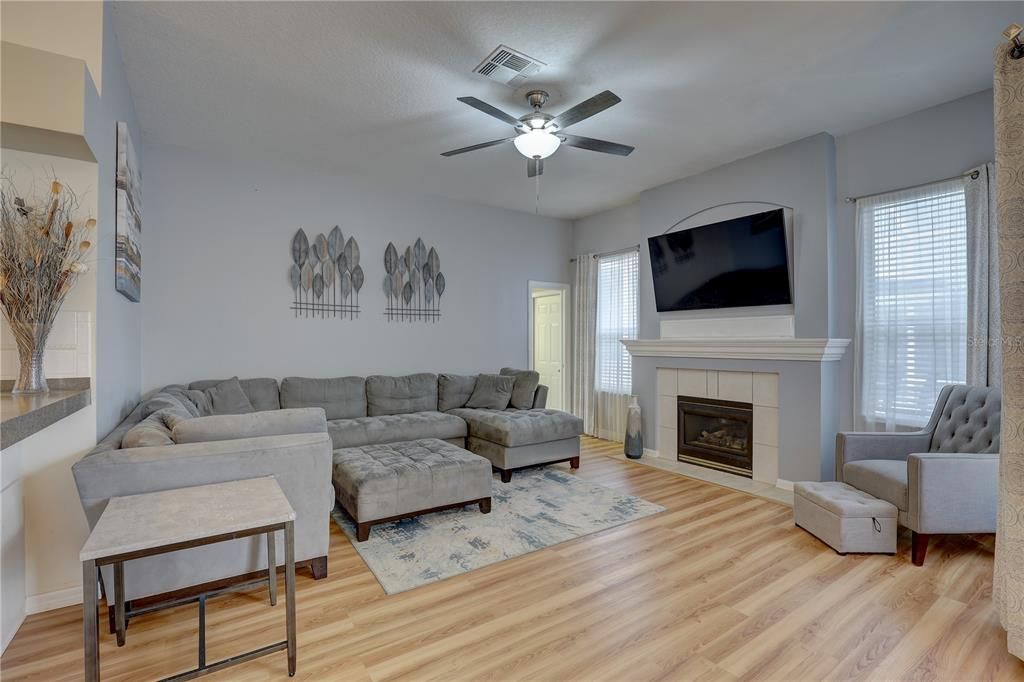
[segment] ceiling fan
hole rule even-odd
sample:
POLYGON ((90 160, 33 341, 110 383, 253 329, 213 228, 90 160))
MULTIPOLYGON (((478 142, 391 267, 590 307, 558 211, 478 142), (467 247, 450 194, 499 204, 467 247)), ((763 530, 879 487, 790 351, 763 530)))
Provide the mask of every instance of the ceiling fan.
POLYGON ((448 157, 476 150, 512 142, 519 152, 528 159, 528 178, 543 174, 543 159, 552 155, 562 144, 583 149, 627 157, 635 147, 592 138, 565 134, 563 130, 619 103, 621 99, 610 91, 604 91, 556 116, 540 111, 550 97, 544 90, 532 90, 525 95, 533 111, 517 119, 495 107, 474 97, 460 97, 458 100, 515 128, 515 136, 490 141, 445 152, 441 155, 448 157))

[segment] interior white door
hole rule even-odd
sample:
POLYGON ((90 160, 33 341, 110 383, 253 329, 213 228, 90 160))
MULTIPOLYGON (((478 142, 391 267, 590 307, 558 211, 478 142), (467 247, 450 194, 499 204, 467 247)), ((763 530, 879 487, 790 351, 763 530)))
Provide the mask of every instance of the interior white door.
POLYGON ((563 296, 560 292, 551 295, 534 298, 534 367, 540 375, 540 381, 549 388, 547 407, 554 409, 564 409, 563 402, 564 341, 563 337, 564 331, 562 321, 563 296))

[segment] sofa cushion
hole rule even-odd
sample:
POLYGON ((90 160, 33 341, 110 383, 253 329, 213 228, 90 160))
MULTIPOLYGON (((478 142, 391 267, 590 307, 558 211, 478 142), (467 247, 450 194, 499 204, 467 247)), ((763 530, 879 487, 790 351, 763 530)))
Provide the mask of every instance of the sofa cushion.
POLYGON ((211 415, 221 415, 244 414, 254 412, 254 408, 242 389, 238 377, 233 377, 202 391, 210 398, 211 415))
POLYGON ((534 397, 540 382, 539 372, 532 370, 524 370, 505 367, 500 370, 500 374, 504 376, 511 376, 515 378, 515 383, 510 402, 511 407, 519 409, 531 409, 534 405, 534 397))
POLYGON ((471 375, 439 374, 438 379, 438 410, 444 412, 448 410, 465 406, 472 394, 475 387, 477 376, 471 375))
POLYGON ((327 426, 324 410, 320 408, 301 408, 227 415, 216 415, 191 419, 176 423, 171 431, 174 443, 197 443, 248 438, 326 432, 327 426))
POLYGON ((432 411, 426 411, 396 415, 389 415, 328 421, 328 431, 331 436, 334 449, 414 440, 426 438, 451 439, 464 438, 467 434, 467 423, 455 415, 432 411))
POLYGON ((930 446, 930 452, 957 453, 995 453, 999 451, 999 446, 1001 407, 1001 396, 998 387, 979 387, 963 385, 956 385, 950 391, 935 428, 930 446))
POLYGON ((863 492, 896 505, 902 511, 908 511, 907 483, 908 479, 907 462, 903 460, 860 460, 844 464, 843 477, 846 483, 863 492))
POLYGON ((466 408, 476 408, 502 410, 508 407, 515 383, 514 377, 491 374, 480 374, 477 378, 476 384, 473 392, 466 404, 466 408))
POLYGON ((582 433, 582 420, 575 416, 561 411, 546 409, 516 410, 500 410, 458 408, 448 412, 466 421, 470 436, 493 442, 506 447, 512 447, 553 441, 576 437, 582 433))
POLYGON ((378 416, 430 411, 436 411, 438 403, 438 383, 436 374, 421 373, 403 376, 386 376, 374 375, 366 378, 367 416, 378 416))
POLYGON ((315 407, 324 408, 327 420, 363 417, 367 415, 366 394, 366 379, 358 376, 320 379, 299 377, 287 377, 282 380, 280 390, 281 408, 292 408, 315 407))
MULTIPOLYGON (((281 409, 278 382, 273 378, 251 378, 239 380, 242 389, 254 410, 259 411, 281 409)), ((203 391, 224 382, 223 378, 213 380, 201 380, 192 382, 188 387, 190 389, 203 391)))

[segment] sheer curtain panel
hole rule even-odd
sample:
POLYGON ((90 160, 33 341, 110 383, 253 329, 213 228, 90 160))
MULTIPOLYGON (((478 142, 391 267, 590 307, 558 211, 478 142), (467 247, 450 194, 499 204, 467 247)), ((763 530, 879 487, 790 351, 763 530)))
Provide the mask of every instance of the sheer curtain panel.
POLYGON ((621 442, 626 428, 626 413, 632 388, 631 356, 621 343, 621 339, 635 339, 637 334, 638 250, 630 249, 629 251, 601 256, 597 260, 597 304, 595 385, 596 391, 596 432, 599 437, 621 442))
POLYGON ((867 430, 898 430, 922 427, 927 421, 943 384, 964 382, 966 378, 967 348, 967 248, 964 180, 959 179, 857 200, 858 312, 856 366, 857 427, 867 430))
POLYGON ((597 293, 597 264, 593 254, 584 254, 576 257, 573 290, 573 316, 572 339, 571 380, 571 412, 582 419, 584 433, 588 435, 596 435, 596 410, 595 389, 597 293))

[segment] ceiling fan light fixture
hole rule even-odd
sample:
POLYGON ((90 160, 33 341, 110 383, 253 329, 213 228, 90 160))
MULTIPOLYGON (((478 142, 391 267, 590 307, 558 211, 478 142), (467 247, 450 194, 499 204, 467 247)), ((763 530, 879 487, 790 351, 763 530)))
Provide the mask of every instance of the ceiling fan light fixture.
POLYGON ((549 132, 537 128, 517 137, 513 141, 516 148, 522 155, 530 159, 543 159, 549 157, 557 150, 561 143, 560 139, 549 132))

